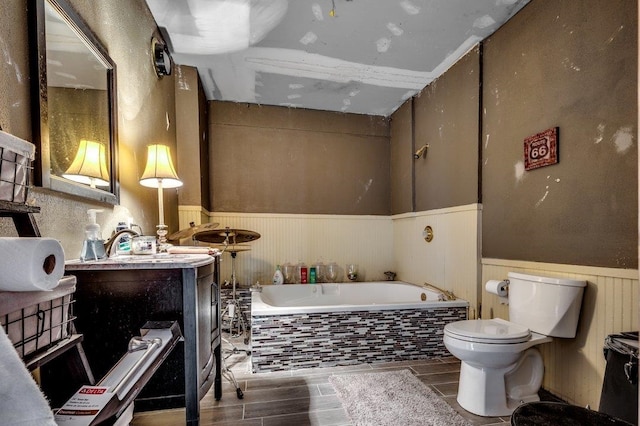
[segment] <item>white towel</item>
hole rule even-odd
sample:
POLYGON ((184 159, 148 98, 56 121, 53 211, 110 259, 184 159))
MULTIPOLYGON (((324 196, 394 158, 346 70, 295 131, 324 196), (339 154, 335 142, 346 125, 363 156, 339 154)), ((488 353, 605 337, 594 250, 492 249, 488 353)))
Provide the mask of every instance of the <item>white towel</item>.
POLYGON ((0 425, 7 426, 56 426, 53 414, 45 397, 24 364, 1 326, 0 327, 0 425))

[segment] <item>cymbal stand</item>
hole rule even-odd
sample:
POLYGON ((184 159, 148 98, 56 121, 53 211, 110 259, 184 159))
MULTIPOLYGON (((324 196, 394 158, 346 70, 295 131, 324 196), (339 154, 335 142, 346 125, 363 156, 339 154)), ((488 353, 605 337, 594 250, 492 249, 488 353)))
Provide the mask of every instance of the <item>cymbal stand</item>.
MULTIPOLYGON (((226 361, 229 356, 221 358, 222 364, 221 375, 231 383, 235 387, 238 400, 239 399, 243 399, 244 395, 238 383, 235 378, 233 371, 227 366, 226 361)), ((227 339, 222 339, 225 340, 227 339)))
MULTIPOLYGON (((236 288, 235 259, 238 253, 234 252, 231 252, 232 262, 231 285, 232 283, 232 300, 228 302, 226 307, 222 314, 223 319, 227 315, 229 326, 229 334, 233 337, 245 336, 247 330, 246 325, 245 316, 241 309, 239 302, 236 296, 236 288)), ((247 340, 245 337, 245 344, 247 340)))
MULTIPOLYGON (((233 250, 229 250, 232 258, 231 276, 232 292, 232 299, 227 305, 223 311, 221 317, 223 318, 228 317, 229 333, 231 337, 237 337, 244 336, 244 344, 248 344, 248 340, 246 322, 245 316, 241 308, 238 300, 236 296, 236 278, 235 259, 237 255, 237 252, 233 250)), ((228 341, 227 342, 232 348, 231 352, 234 353, 244 352, 248 355, 250 355, 250 350, 239 349, 232 343, 228 341)), ((223 253, 228 249, 229 241, 229 235, 228 231, 225 240, 223 253)), ((223 330, 224 328, 224 321, 223 323, 223 330)))

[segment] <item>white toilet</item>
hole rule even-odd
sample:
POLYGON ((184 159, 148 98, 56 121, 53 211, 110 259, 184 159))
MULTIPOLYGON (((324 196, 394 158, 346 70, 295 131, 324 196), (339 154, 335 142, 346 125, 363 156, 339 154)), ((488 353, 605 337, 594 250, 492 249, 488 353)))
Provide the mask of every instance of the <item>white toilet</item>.
POLYGON ((509 416, 520 404, 539 400, 538 392, 542 383, 544 368, 542 357, 535 346, 552 341, 552 337, 571 338, 575 336, 586 281, 545 277, 516 273, 508 273, 509 321, 501 319, 460 321, 447 324, 444 330, 444 343, 449 352, 461 361, 460 379, 457 401, 467 411, 482 416, 509 416))

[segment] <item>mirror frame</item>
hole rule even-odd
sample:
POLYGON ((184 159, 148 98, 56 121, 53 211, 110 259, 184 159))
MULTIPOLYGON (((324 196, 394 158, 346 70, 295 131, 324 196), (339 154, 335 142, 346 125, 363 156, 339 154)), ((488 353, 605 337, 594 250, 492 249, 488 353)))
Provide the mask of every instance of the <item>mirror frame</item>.
POLYGON ((29 0, 28 4, 31 86, 32 138, 36 148, 33 178, 34 185, 92 200, 113 204, 119 204, 119 186, 117 116, 116 66, 104 46, 81 17, 66 0, 29 0), (45 22, 45 2, 52 6, 62 17, 73 31, 78 35, 99 61, 103 63, 107 71, 107 95, 109 110, 109 161, 110 184, 106 190, 97 189, 51 174, 48 107, 46 41, 45 22))

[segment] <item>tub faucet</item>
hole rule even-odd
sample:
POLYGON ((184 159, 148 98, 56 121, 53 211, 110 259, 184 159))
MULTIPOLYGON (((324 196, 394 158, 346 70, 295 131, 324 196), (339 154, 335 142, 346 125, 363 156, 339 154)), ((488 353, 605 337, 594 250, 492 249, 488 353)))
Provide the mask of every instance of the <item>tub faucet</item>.
POLYGON ((139 233, 130 229, 124 229, 117 232, 108 240, 104 244, 106 253, 110 257, 115 254, 115 250, 118 245, 124 234, 129 234, 132 238, 140 235, 139 233))
POLYGON ((429 288, 433 289, 437 291, 441 294, 441 299, 439 300, 456 300, 457 298, 452 291, 446 290, 444 290, 432 284, 425 282, 424 285, 429 288))

